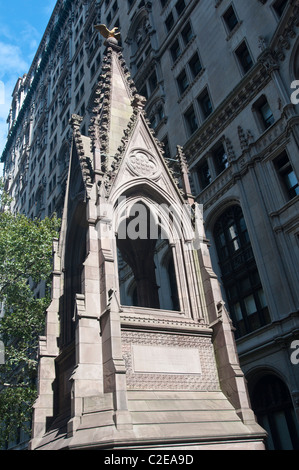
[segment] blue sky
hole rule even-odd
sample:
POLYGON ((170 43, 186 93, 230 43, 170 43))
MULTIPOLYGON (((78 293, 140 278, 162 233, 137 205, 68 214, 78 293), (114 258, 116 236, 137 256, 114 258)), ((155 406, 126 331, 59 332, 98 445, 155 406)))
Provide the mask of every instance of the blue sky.
MULTIPOLYGON (((11 100, 11 94, 18 78, 28 71, 57 0, 0 0, 0 156, 5 145, 7 134, 7 127, 6 120, 9 112, 11 100)), ((0 168, 0 177, 2 173, 2 168, 0 168)))

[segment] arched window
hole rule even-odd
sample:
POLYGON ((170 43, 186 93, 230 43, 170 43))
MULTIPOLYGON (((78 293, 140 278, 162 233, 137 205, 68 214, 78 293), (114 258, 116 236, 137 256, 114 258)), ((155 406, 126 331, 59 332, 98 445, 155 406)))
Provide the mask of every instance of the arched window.
POLYGON ((299 426, 296 418, 290 394, 284 382, 276 376, 272 374, 267 374, 257 382, 253 390, 251 400, 253 409, 260 425, 267 431, 268 435, 266 446, 268 450, 292 450, 299 449, 299 426))
POLYGON ((244 217, 241 208, 236 205, 226 210, 217 221, 214 227, 214 237, 220 265, 223 285, 225 289, 234 326, 236 327, 236 336, 239 337, 251 332, 270 322, 270 318, 264 293, 261 283, 250 241, 244 217))
POLYGON ((128 33, 128 37, 131 44, 131 48, 132 56, 144 49, 149 42, 150 36, 149 34, 150 30, 150 25, 148 15, 145 9, 142 9, 137 16, 133 22, 130 29, 128 33))
POLYGON ((130 212, 135 215, 122 221, 119 228, 117 238, 119 280, 121 304, 155 309, 180 310, 179 305, 175 270, 172 252, 169 242, 165 237, 162 229, 156 222, 147 206, 140 202, 133 205, 130 212))

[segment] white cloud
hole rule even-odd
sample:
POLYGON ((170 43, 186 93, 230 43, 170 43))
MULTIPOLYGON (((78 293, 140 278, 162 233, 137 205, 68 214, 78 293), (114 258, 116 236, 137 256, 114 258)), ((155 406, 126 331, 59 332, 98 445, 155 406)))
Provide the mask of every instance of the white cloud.
POLYGON ((0 36, 7 39, 11 42, 14 38, 13 34, 11 32, 9 27, 5 24, 0 23, 0 36))
POLYGON ((11 75, 16 73, 21 74, 28 70, 29 64, 23 59, 21 50, 18 46, 8 43, 0 42, 0 65, 1 63, 0 72, 0 79, 4 79, 8 74, 11 78, 11 75))
POLYGON ((24 21, 22 29, 21 29, 19 34, 21 41, 22 44, 26 44, 28 52, 33 52, 35 53, 38 47, 40 40, 40 34, 34 26, 29 23, 24 21))

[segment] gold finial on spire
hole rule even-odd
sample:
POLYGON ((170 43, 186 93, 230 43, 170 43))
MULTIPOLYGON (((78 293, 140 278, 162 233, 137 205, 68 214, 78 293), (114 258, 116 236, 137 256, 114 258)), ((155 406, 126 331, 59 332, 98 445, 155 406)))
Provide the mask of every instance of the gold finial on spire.
POLYGON ((98 25, 95 25, 94 28, 99 31, 102 36, 106 39, 110 38, 114 38, 118 41, 119 41, 121 36, 119 32, 117 34, 118 27, 115 27, 111 30, 108 29, 106 25, 102 24, 98 25))

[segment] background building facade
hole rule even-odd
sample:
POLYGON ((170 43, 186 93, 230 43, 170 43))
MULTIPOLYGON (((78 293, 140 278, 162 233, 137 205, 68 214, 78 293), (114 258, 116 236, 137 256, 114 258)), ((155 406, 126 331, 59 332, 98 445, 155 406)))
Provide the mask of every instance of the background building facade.
POLYGON ((14 90, 9 122, 9 137, 1 159, 5 162, 6 189, 15 197, 16 209, 35 218, 62 212, 72 133, 68 123, 72 114, 82 115, 81 133, 87 135, 101 67, 103 44, 93 25, 103 23, 110 27, 119 26, 122 36, 123 53, 139 93, 147 97, 146 112, 158 138, 164 143, 166 156, 171 161, 175 159, 177 144, 183 146, 190 170, 190 179, 196 200, 204 206, 205 229, 210 242, 213 268, 222 283, 223 293, 235 327, 238 350, 242 367, 246 375, 253 407, 261 423, 269 432, 269 448, 298 448, 299 366, 291 360, 294 342, 298 338, 299 184, 299 158, 298 95, 291 86, 299 77, 299 0, 230 1, 219 0, 93 1, 61 1, 57 3, 28 75, 19 79, 14 90))

